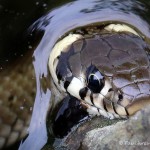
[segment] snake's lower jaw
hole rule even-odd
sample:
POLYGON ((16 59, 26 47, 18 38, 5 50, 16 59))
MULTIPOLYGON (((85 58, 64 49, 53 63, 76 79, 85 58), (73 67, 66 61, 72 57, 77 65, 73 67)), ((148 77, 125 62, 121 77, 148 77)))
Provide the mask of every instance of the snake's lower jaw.
POLYGON ((126 110, 125 105, 129 104, 129 101, 127 100, 122 100, 124 105, 117 104, 118 98, 118 93, 113 92, 111 92, 112 94, 111 94, 107 91, 111 88, 110 84, 106 84, 106 87, 102 88, 105 89, 101 91, 102 93, 97 94, 93 94, 87 87, 83 87, 85 86, 84 83, 80 82, 82 81, 76 78, 73 78, 73 79, 69 85, 67 89, 68 92, 73 96, 77 98, 82 101, 82 102, 87 108, 87 112, 91 115, 102 115, 108 118, 114 119, 112 118, 118 118, 122 117, 123 118, 126 116, 128 116, 128 112, 126 110), (113 97, 112 102, 110 99, 112 96, 113 95, 113 97), (114 93, 116 94, 115 96, 114 93))
MULTIPOLYGON (((91 90, 87 88, 85 83, 81 80, 75 77, 71 80, 71 81, 66 89, 66 91, 83 102, 87 108, 87 112, 91 115, 102 115, 109 118, 113 119, 114 118, 118 118, 122 117, 123 118, 128 115, 124 106, 117 104, 118 98, 118 94, 120 93, 115 92, 112 90, 114 92, 108 92, 112 87, 110 83, 110 80, 109 82, 107 78, 105 81, 105 85, 101 92, 97 94, 94 94, 91 90), (112 101, 110 100, 108 99, 112 99, 112 101)), ((123 104, 125 105, 128 101, 123 100, 123 104)))
POLYGON ((134 115, 134 114, 143 108, 150 104, 149 101, 150 103, 150 97, 148 94, 147 96, 143 95, 145 96, 140 96, 134 99, 134 101, 125 98, 120 101, 117 100, 119 99, 113 99, 112 101, 105 99, 103 101, 103 106, 101 107, 93 108, 91 109, 90 107, 88 108, 92 110, 88 110, 91 115, 92 111, 94 112, 92 113, 98 115, 102 115, 109 118, 126 118, 126 117, 134 115), (96 112, 93 111, 98 111, 95 109, 99 109, 99 114, 96 112))
POLYGON ((135 114, 136 112, 149 105, 150 105, 150 95, 143 95, 145 96, 142 95, 138 97, 134 100, 134 101, 127 106, 126 109, 128 112, 130 116, 135 114))

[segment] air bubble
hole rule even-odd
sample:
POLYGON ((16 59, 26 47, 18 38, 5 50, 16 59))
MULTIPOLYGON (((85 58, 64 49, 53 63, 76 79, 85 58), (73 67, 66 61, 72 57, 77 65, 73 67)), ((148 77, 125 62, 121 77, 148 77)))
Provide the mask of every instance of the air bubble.
POLYGON ((36 5, 39 5, 39 2, 36 2, 36 5))
POLYGON ((30 49, 32 49, 32 46, 30 45, 27 47, 30 49))
POLYGON ((22 110, 25 108, 22 106, 19 108, 22 110))
POLYGON ((136 75, 132 75, 131 77, 134 81, 136 79, 136 75))
POLYGON ((46 7, 48 5, 45 3, 44 2, 43 7, 46 7))

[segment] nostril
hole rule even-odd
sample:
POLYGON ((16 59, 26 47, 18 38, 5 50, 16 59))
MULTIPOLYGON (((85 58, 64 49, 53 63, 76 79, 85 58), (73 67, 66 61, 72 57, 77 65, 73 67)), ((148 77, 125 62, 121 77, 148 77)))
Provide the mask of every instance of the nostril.
POLYGON ((114 90, 111 88, 107 91, 110 92, 114 90))

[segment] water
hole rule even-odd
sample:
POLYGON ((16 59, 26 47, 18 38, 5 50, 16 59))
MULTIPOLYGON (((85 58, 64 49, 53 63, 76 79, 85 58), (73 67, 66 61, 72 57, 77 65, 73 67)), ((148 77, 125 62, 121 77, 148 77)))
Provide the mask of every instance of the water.
MULTIPOLYGON (((49 54, 56 41, 67 32, 75 28, 80 27, 85 25, 99 22, 103 23, 108 22, 123 22, 135 28, 135 30, 140 31, 147 41, 149 41, 150 35, 149 17, 150 13, 148 7, 150 5, 146 5, 146 1, 141 2, 139 1, 135 1, 127 0, 123 1, 113 0, 109 1, 95 0, 80 0, 72 2, 67 4, 53 10, 42 17, 36 22, 31 26, 31 31, 40 30, 44 31, 44 35, 34 53, 35 60, 34 65, 36 73, 37 85, 37 90, 36 101, 34 107, 34 111, 32 116, 32 120, 30 125, 30 129, 29 144, 31 141, 30 136, 32 137, 33 134, 35 134, 33 131, 37 130, 36 131, 36 135, 38 141, 41 141, 41 143, 38 142, 38 146, 36 142, 31 146, 35 145, 36 149, 40 149, 45 144, 47 139, 46 134, 46 128, 45 123, 48 106, 50 99, 50 91, 51 90, 47 89, 46 93, 43 93, 40 85, 39 79, 43 74, 46 78, 48 76, 49 70, 47 69, 47 65, 49 54), (36 126, 35 124, 36 121, 36 126)), ((28 145, 28 142, 22 146, 28 145)))
MULTIPOLYGON (((48 138, 47 135, 46 123, 47 112, 50 106, 48 105, 50 104, 51 92, 49 87, 43 88, 41 84, 41 78, 48 78, 49 72, 47 65, 50 52, 57 40, 61 38, 65 33, 70 31, 75 28, 84 26, 88 24, 101 23, 101 24, 108 23, 117 23, 115 22, 125 23, 132 27, 141 34, 146 41, 150 43, 150 2, 143 0, 134 0, 136 1, 128 0, 108 0, 110 1, 102 0, 78 0, 76 1, 65 1, 65 4, 53 4, 53 2, 49 3, 43 3, 42 7, 46 8, 46 14, 33 23, 28 30, 29 34, 31 35, 31 39, 36 37, 34 37, 37 33, 43 36, 42 37, 39 42, 35 50, 33 55, 34 59, 33 63, 35 69, 37 88, 35 101, 33 111, 32 117, 29 129, 29 136, 25 141, 20 147, 21 150, 29 149, 36 150, 41 149, 46 143, 48 138), (54 8, 51 11, 52 4, 54 8)), ((38 1, 34 4, 39 5, 38 1)), ((33 46, 31 44, 29 48, 33 46)))

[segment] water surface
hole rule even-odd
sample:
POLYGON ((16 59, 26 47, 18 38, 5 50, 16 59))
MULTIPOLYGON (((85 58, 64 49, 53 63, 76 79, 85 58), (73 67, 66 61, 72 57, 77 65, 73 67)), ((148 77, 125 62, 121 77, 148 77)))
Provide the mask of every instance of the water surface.
MULTIPOLYGON (((36 95, 32 117, 29 129, 29 135, 27 139, 20 145, 20 149, 23 150, 29 149, 36 150, 40 149, 46 144, 48 137, 47 138, 46 119, 47 113, 51 99, 51 92, 49 88, 43 89, 41 83, 41 79, 48 78, 49 72, 47 65, 48 61, 49 55, 53 47, 57 40, 61 38, 65 33, 71 31, 72 29, 90 24, 99 23, 103 24, 106 23, 114 23, 118 22, 127 24, 132 27, 141 34, 142 37, 148 42, 150 42, 150 2, 143 0, 134 0, 136 1, 128 0, 108 0, 110 1, 102 0, 78 0, 74 1, 66 1, 62 4, 56 3, 55 5, 52 1, 43 5, 46 9, 43 16, 33 23, 28 30, 31 39, 36 39, 37 33, 43 33, 39 43, 34 51, 33 56, 34 60, 33 62, 35 70, 36 78, 37 90, 36 95)), ((38 1, 34 3, 38 4, 38 1)))

